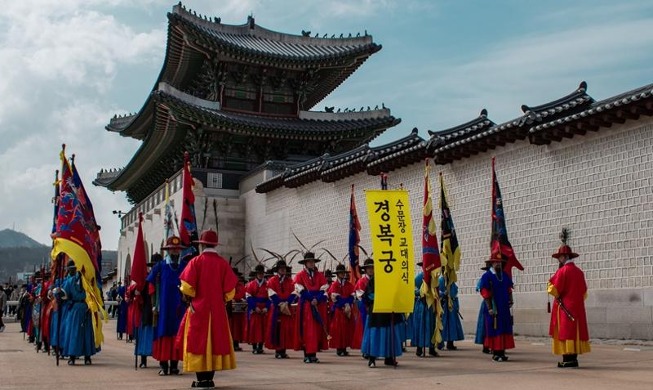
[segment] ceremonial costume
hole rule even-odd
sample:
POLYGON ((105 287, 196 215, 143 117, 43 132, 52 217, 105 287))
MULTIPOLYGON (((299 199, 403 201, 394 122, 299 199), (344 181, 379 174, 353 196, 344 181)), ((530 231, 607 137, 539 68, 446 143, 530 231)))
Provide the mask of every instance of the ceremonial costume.
POLYGON ((187 263, 184 259, 180 261, 180 253, 183 248, 179 237, 174 236, 167 238, 166 245, 160 249, 168 251, 168 253, 162 261, 156 262, 146 279, 149 284, 149 293, 152 298, 153 311, 155 315, 154 322, 154 338, 152 352, 152 356, 158 361, 161 368, 159 375, 179 375, 178 362, 182 358, 180 349, 176 347, 175 338, 185 310, 185 306, 182 302, 179 289, 180 281, 179 277, 187 263))
POLYGON ((140 362, 139 367, 143 368, 147 367, 147 356, 151 356, 154 336, 152 306, 148 283, 144 283, 143 287, 139 289, 136 283, 133 280, 126 292, 126 299, 130 302, 129 309, 129 319, 128 323, 132 326, 132 334, 135 341, 134 355, 140 356, 140 362))
POLYGON ((458 289, 456 282, 450 284, 449 292, 447 290, 445 277, 441 275, 438 280, 439 284, 438 287, 443 311, 442 318, 443 329, 442 330, 442 340, 448 350, 453 350, 457 349, 454 344, 454 341, 464 340, 464 334, 459 314, 458 289))
POLYGON ((267 282, 265 278, 265 269, 262 264, 258 264, 255 268, 253 272, 256 278, 248 283, 245 287, 246 298, 248 306, 247 311, 247 340, 253 346, 252 353, 259 354, 263 354, 263 347, 266 337, 266 333, 268 309, 270 305, 268 294, 267 282))
POLYGON ((180 276, 181 284, 180 290, 191 301, 180 326, 178 338, 182 343, 184 372, 196 372, 198 380, 193 383, 193 387, 212 387, 214 371, 236 369, 236 361, 226 313, 225 302, 233 298, 237 282, 237 278, 226 260, 219 255, 214 248, 218 245, 218 237, 215 231, 204 231, 198 243, 205 247, 202 253, 191 260, 180 276))
POLYGON ((353 285, 344 278, 347 272, 343 264, 338 264, 336 268, 336 273, 337 279, 332 283, 327 292, 328 296, 332 302, 331 307, 330 331, 329 333, 332 338, 330 341, 330 347, 337 349, 337 356, 348 356, 347 348, 351 347, 352 343, 355 325, 355 320, 352 307, 354 302, 355 289, 353 285))
POLYGON ((505 350, 514 348, 515 346, 513 335, 513 322, 510 310, 512 306, 512 293, 513 283, 511 279, 501 268, 504 262, 503 257, 500 252, 495 252, 491 259, 493 267, 486 271, 481 278, 480 285, 480 293, 484 300, 483 312, 485 332, 484 347, 492 350, 494 361, 507 361, 508 357, 505 354, 505 350))
POLYGON ((563 244, 553 256, 559 259, 561 266, 551 278, 548 283, 548 293, 555 298, 551 316, 549 335, 553 338, 552 349, 554 354, 563 356, 563 361, 557 364, 560 368, 571 367, 578 367, 577 355, 590 352, 589 335, 584 300, 587 294, 587 286, 583 272, 576 266, 573 259, 579 256, 568 246, 563 244))
MULTIPOLYGON (((416 355, 421 357, 426 355, 423 349, 428 348, 430 356, 438 356, 435 350, 435 346, 432 340, 435 330, 435 309, 434 305, 439 303, 435 302, 429 307, 427 303, 426 298, 421 295, 421 290, 424 276, 421 270, 415 277, 415 294, 414 309, 412 315, 412 345, 416 346, 416 355)), ((421 268, 422 264, 418 262, 417 266, 421 268)))
POLYGON ((61 341, 62 355, 69 357, 68 364, 73 366, 77 357, 84 356, 84 362, 86 365, 91 364, 91 356, 95 354, 97 350, 95 346, 91 313, 86 302, 86 293, 82 286, 81 273, 77 271, 74 262, 70 260, 67 266, 70 273, 63 282, 64 299, 68 307, 64 311, 62 320, 66 325, 62 325, 63 332, 61 341))
POLYGON ((318 363, 316 352, 328 349, 328 330, 326 322, 327 314, 327 298, 326 293, 327 281, 323 274, 315 268, 315 263, 321 261, 311 252, 307 252, 299 263, 306 266, 294 277, 295 290, 299 297, 299 305, 296 320, 296 337, 295 350, 304 350, 304 363, 318 363))
POLYGON ((236 268, 232 268, 238 279, 233 300, 227 303, 227 311, 232 338, 234 351, 242 351, 242 349, 239 345, 240 342, 246 342, 247 340, 246 334, 247 330, 246 307, 247 306, 245 298, 246 293, 245 290, 244 277, 236 268))
POLYGON ((368 313, 361 350, 368 358, 368 367, 376 367, 376 358, 384 356, 386 365, 397 366, 396 356, 397 357, 402 355, 402 341, 399 327, 397 326, 403 319, 402 315, 393 313, 374 313, 373 308, 375 296, 375 287, 373 275, 370 279, 362 298, 366 305, 368 313))
POLYGON ((43 284, 40 272, 35 273, 36 282, 32 291, 33 300, 32 307, 32 324, 30 334, 30 336, 34 341, 37 353, 39 351, 42 345, 41 320, 42 322, 42 295, 45 291, 43 289, 43 284))
POLYGON ((363 273, 360 279, 356 283, 355 287, 356 307, 354 332, 352 342, 352 349, 360 349, 362 343, 365 326, 367 318, 367 308, 362 298, 370 278, 367 274, 363 273))
POLYGON ((119 285, 117 291, 117 299, 119 303, 118 312, 118 316, 116 324, 117 339, 122 340, 123 338, 123 334, 128 332, 127 331, 128 303, 125 296, 126 291, 126 287, 122 285, 119 285))
POLYGON ((52 284, 52 280, 49 280, 50 275, 49 273, 45 275, 46 279, 43 283, 42 289, 40 295, 42 310, 41 308, 42 315, 40 327, 41 340, 43 344, 43 352, 50 352, 51 332, 50 334, 51 319, 54 302, 52 301, 50 292, 52 284))
POLYGON ((295 320, 293 304, 297 297, 294 293, 294 284, 290 276, 286 262, 280 259, 275 265, 271 271, 279 273, 272 277, 267 281, 268 295, 271 302, 270 311, 268 315, 268 322, 265 346, 267 348, 275 350, 275 358, 288 358, 286 350, 293 347, 295 330, 295 320))

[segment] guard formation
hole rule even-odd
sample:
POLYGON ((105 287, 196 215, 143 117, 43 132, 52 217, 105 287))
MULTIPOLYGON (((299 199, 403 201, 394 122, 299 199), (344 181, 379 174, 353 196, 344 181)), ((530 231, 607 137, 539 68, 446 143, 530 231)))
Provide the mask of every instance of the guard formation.
MULTIPOLYGON (((125 294, 128 309, 118 312, 118 321, 127 320, 127 329, 122 332, 133 335, 126 340, 135 344, 134 352, 139 368, 147 367, 147 357, 151 356, 159 362, 161 376, 182 374, 179 362, 183 360, 183 371, 197 374, 191 387, 210 388, 215 386, 214 372, 236 368, 236 351, 242 350, 238 342, 251 344, 251 353, 259 355, 271 351, 276 359, 288 359, 290 349, 303 353, 303 363, 319 363, 318 353, 333 349, 338 357, 349 357, 352 350, 358 349, 370 368, 377 367, 377 358, 383 358, 384 365, 396 366, 407 345, 414 346, 416 355, 422 357, 439 357, 438 350, 456 351, 455 341, 464 339, 457 303, 457 287, 446 292, 444 275, 438 279, 440 299, 429 306, 422 293, 423 271, 417 273, 414 311, 406 318, 400 314, 374 312, 375 289, 374 259, 366 258, 358 271, 362 275, 354 286, 344 263, 335 267, 335 279, 331 284, 317 266, 322 260, 312 252, 304 252, 298 263, 304 267, 293 277, 285 259, 278 259, 268 274, 263 264, 257 264, 250 274, 251 280, 244 287, 241 277, 217 251, 218 234, 208 229, 193 243, 200 245, 200 253, 189 260, 180 256, 184 248, 179 237, 171 236, 162 248, 166 256, 154 255, 148 265, 150 269, 143 286, 131 283, 125 294), (407 337, 402 335, 402 324, 411 324, 407 337), (437 313, 441 313, 443 326, 437 330, 437 313), (356 333, 363 331, 357 343, 356 333)), ((85 365, 92 365, 92 357, 101 350, 95 347, 91 315, 87 305, 81 273, 71 259, 65 265, 66 274, 61 285, 52 280, 52 272, 37 272, 20 297, 19 315, 22 329, 38 352, 51 353, 73 365, 82 358, 85 365)), ((579 256, 565 243, 569 233, 564 231, 563 245, 551 256, 559 261, 559 268, 549 281, 548 292, 554 299, 550 328, 554 354, 563 356, 559 368, 579 367, 578 355, 590 352, 589 337, 584 305, 587 289, 583 273, 573 261, 579 256)), ((507 259, 495 245, 485 265, 477 287, 481 300, 476 339, 497 363, 508 361, 507 351, 515 347, 511 314, 513 281, 504 269, 507 259)))

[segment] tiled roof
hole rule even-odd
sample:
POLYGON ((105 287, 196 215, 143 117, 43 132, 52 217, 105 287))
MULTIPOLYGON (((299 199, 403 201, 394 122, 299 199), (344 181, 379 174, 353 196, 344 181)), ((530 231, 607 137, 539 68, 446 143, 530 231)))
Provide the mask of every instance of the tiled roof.
POLYGON ((363 145, 350 151, 333 156, 327 155, 289 167, 283 172, 261 183, 255 188, 258 193, 265 193, 284 186, 294 188, 319 179, 326 182, 332 182, 366 170, 370 174, 375 175, 381 172, 388 172, 403 166, 423 160, 426 155, 426 141, 418 136, 418 129, 413 129, 408 136, 384 145, 372 148, 367 145, 363 145))
MULTIPOLYGON (((455 160, 492 149, 527 137, 531 127, 537 124, 550 121, 572 113, 576 113, 591 105, 594 100, 586 93, 587 83, 583 81, 572 93, 550 102, 536 106, 521 105, 524 115, 509 121, 499 124, 482 121, 483 117, 487 118, 487 111, 482 111, 480 117, 476 119, 477 124, 486 123, 480 127, 468 126, 475 121, 452 128, 458 135, 447 140, 442 137, 440 132, 431 132, 431 138, 429 142, 429 152, 433 154, 436 163, 445 164, 455 160)), ((451 132, 451 128, 443 132, 451 132)))
POLYGON ((180 117, 227 131, 231 133, 276 138, 323 140, 339 139, 345 135, 349 137, 359 137, 371 140, 387 129, 399 123, 400 119, 393 117, 388 109, 370 111, 357 118, 353 115, 328 113, 323 113, 323 119, 310 119, 257 116, 207 108, 191 103, 184 99, 162 91, 156 91, 153 98, 159 103, 164 104, 180 117))
POLYGON ((614 123, 623 123, 627 120, 636 120, 642 115, 653 116, 653 83, 598 102, 586 94, 587 84, 583 82, 576 91, 564 97, 543 105, 531 107, 523 106, 525 115, 497 125, 487 118, 487 111, 483 109, 478 117, 470 121, 442 131, 429 131, 431 137, 428 143, 418 136, 416 128, 408 136, 388 144, 372 148, 368 144, 334 156, 326 156, 292 167, 260 184, 256 188, 256 192, 265 193, 284 186, 293 187, 320 179, 325 182, 333 182, 359 173, 366 169, 368 174, 375 175, 421 161, 427 157, 433 157, 436 163, 444 164, 504 145, 517 139, 523 139, 530 135, 530 142, 536 144, 546 143, 576 134, 583 134, 588 130, 597 130, 602 127, 609 127, 614 123), (289 186, 289 177, 304 178, 289 186))
MULTIPOLYGON (((650 100, 653 99, 653 83, 642 87, 592 104, 585 109, 576 113, 543 123, 537 125, 529 129, 529 134, 535 136, 547 130, 566 125, 570 123, 592 118, 604 114, 608 114, 612 111, 614 111, 647 99, 649 100, 648 107, 641 109, 644 114, 648 109, 648 115, 650 115, 653 104, 650 100)), ((603 122, 604 126, 608 124, 611 118, 616 119, 623 118, 623 120, 628 119, 636 119, 627 117, 639 114, 631 112, 625 116, 618 114, 614 116, 599 120, 599 122, 603 122)))
POLYGON ((258 58, 262 61, 280 61, 288 63, 298 62, 304 65, 317 62, 332 61, 344 58, 351 58, 361 55, 370 55, 380 50, 382 46, 373 42, 372 36, 368 35, 352 37, 343 35, 339 37, 325 38, 312 37, 305 35, 298 35, 288 34, 272 31, 255 24, 254 18, 250 16, 244 25, 227 25, 220 22, 215 18, 199 17, 186 10, 182 5, 176 5, 168 16, 171 24, 178 24, 186 31, 192 34, 196 40, 230 54, 235 57, 249 56, 258 58))

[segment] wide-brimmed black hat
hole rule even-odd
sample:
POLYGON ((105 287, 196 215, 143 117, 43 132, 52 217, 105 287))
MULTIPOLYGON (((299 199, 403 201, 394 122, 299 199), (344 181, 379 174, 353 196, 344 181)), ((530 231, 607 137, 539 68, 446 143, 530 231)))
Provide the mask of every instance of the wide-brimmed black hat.
POLYGON ((347 273, 349 272, 346 268, 344 264, 338 264, 336 267, 335 272, 336 274, 341 273, 347 273))
POLYGON ((313 260, 316 263, 321 261, 320 259, 315 257, 315 253, 311 252, 307 252, 304 254, 304 258, 298 261, 299 264, 305 264, 305 262, 309 260, 313 260))
POLYGON ((360 269, 364 272, 366 268, 371 267, 373 268, 374 266, 374 261, 372 258, 368 258, 364 261, 363 265, 360 266, 360 269))
POLYGON ((75 263, 74 260, 71 259, 70 261, 69 259, 66 265, 67 270, 68 269, 77 268, 75 263))
POLYGON ((265 273, 265 268, 263 264, 257 264, 252 271, 256 274, 257 273, 265 273))
POLYGON ((326 278, 330 278, 334 277, 334 275, 332 271, 330 270, 326 270, 324 271, 324 275, 326 278))
POLYGON ((275 273, 281 268, 287 268, 287 264, 285 260, 278 260, 272 268, 271 271, 275 273))

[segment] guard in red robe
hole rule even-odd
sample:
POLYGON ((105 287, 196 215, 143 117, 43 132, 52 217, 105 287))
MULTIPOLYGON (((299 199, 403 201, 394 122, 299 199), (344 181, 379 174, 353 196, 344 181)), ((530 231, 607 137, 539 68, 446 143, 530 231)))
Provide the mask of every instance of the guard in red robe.
POLYGON ((275 349, 275 358, 280 359, 284 359, 288 358, 287 349, 293 348, 295 329, 295 320, 291 306, 298 296, 294 294, 294 284, 289 274, 288 267, 284 260, 279 260, 271 270, 277 274, 267 281, 268 295, 271 302, 265 344, 266 348, 275 349))
POLYGON ((234 296, 237 279, 228 262, 216 252, 215 248, 218 244, 218 235, 214 230, 203 231, 197 242, 200 246, 201 254, 191 260, 180 276, 181 283, 180 290, 189 304, 188 308, 179 329, 178 340, 182 342, 183 360, 183 369, 187 372, 195 372, 198 380, 193 382, 192 387, 215 387, 213 380, 215 371, 236 369, 236 361, 226 311, 225 302, 230 301, 234 296))
POLYGON ((573 259, 579 256, 574 253, 569 246, 563 245, 551 256, 558 259, 560 267, 548 282, 548 293, 555 298, 551 316, 549 333, 552 338, 552 350, 554 355, 562 355, 563 361, 558 363, 559 368, 578 367, 577 355, 590 352, 589 335, 584 301, 587 295, 587 286, 583 272, 575 264, 573 259))
POLYGON ((253 271, 255 279, 249 282, 245 287, 247 306, 247 340, 253 346, 252 354, 263 354, 263 346, 266 337, 266 333, 268 310, 270 304, 268 294, 268 289, 267 282, 265 278, 265 267, 261 264, 257 264, 253 271))
POLYGON ((298 313, 296 319, 296 337, 295 350, 304 350, 304 363, 319 363, 316 352, 328 349, 328 328, 326 327, 327 303, 326 291, 328 287, 325 275, 316 268, 316 264, 321 259, 316 259, 314 253, 306 252, 303 259, 298 262, 305 267, 294 277, 295 291, 299 296, 298 313))
MULTIPOLYGON (((360 267, 362 276, 356 283, 355 287, 356 307, 354 333, 352 343, 352 349, 360 349, 362 343, 365 325, 367 317, 367 310, 366 306, 362 300, 362 297, 366 289, 373 271, 373 265, 374 267, 373 259, 368 258, 364 262, 363 266, 360 267)), ((368 357, 364 356, 362 357, 366 358, 368 357)))
POLYGON ((330 332, 331 338, 329 347, 336 348, 337 352, 337 356, 349 356, 347 348, 351 347, 354 333, 355 323, 352 307, 354 303, 355 289, 353 285, 346 279, 347 271, 344 264, 338 264, 336 267, 336 279, 330 286, 327 293, 332 303, 331 308, 330 332))
POLYGON ((245 282, 244 275, 236 268, 232 268, 232 269, 238 278, 235 294, 233 300, 227 303, 227 309, 234 351, 242 351, 242 349, 239 345, 240 342, 247 342, 246 333, 247 329, 246 314, 246 310, 247 304, 245 298, 245 282))

